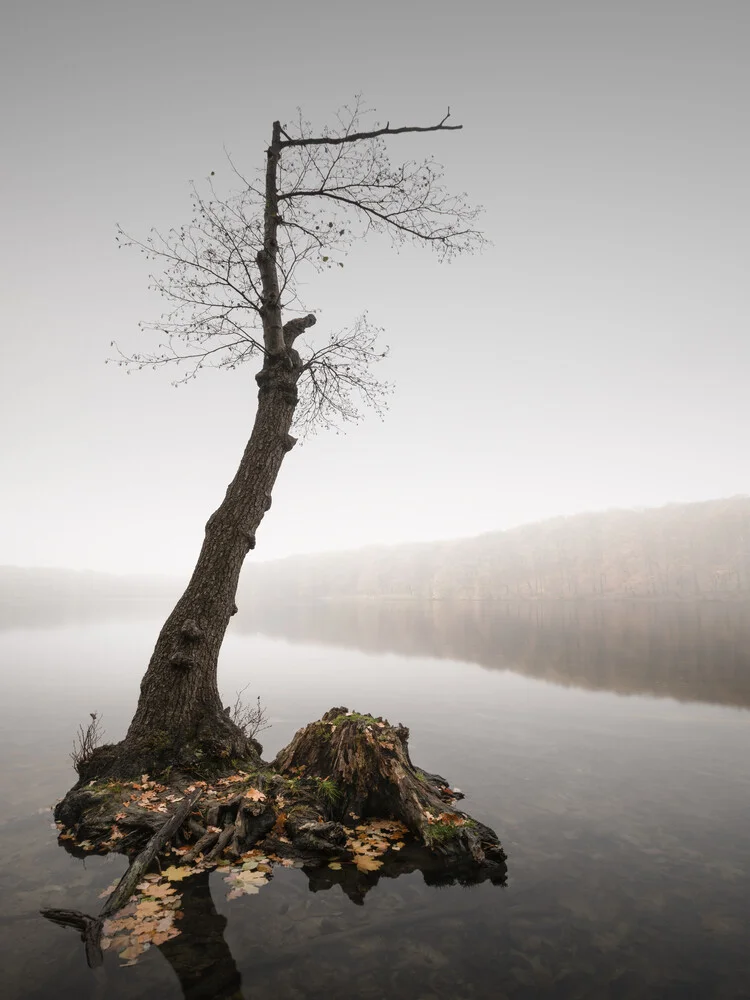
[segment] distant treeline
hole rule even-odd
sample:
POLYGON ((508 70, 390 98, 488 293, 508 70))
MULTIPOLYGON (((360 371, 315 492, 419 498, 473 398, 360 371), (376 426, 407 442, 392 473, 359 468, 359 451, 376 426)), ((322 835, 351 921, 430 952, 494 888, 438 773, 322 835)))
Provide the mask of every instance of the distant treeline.
POLYGON ((181 581, 166 577, 150 576, 124 576, 86 571, 51 568, 0 566, 0 628, 53 625, 73 621, 80 622, 105 618, 140 617, 144 614, 159 614, 166 617, 180 593, 181 581))
POLYGON ((352 552, 294 557, 267 563, 247 563, 238 604, 248 599, 301 602, 322 598, 377 597, 397 598, 495 600, 541 599, 694 598, 731 599, 750 595, 750 497, 740 497, 642 510, 617 510, 563 517, 467 539, 366 549, 352 552))

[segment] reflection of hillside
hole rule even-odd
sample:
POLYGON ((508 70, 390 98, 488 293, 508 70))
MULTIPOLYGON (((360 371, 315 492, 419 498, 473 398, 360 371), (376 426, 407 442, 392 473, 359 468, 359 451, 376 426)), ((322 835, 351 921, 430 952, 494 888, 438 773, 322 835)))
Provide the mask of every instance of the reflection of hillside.
POLYGON ((625 693, 641 693, 750 707, 750 605, 707 602, 644 603, 624 602, 579 604, 563 602, 429 602, 407 601, 375 602, 354 600, 340 603, 324 602, 291 608, 268 605, 240 611, 235 626, 241 631, 256 631, 297 641, 347 646, 369 652, 387 652, 471 661, 492 669, 507 669, 556 683, 625 693))

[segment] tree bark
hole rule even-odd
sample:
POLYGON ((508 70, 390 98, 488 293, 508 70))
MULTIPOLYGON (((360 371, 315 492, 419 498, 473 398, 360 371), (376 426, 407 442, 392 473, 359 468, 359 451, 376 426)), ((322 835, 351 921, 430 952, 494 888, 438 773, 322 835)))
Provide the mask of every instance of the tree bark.
MULTIPOLYGON (((162 628, 141 686, 138 706, 123 743, 98 749, 89 761, 79 766, 80 778, 125 777, 174 765, 188 770, 192 753, 203 759, 258 758, 258 745, 247 739, 222 706, 217 683, 218 655, 231 617, 236 611, 235 598, 240 572, 248 551, 254 548, 256 532, 271 503, 272 491, 284 458, 296 440, 289 434, 297 401, 297 382, 302 371, 297 353, 289 346, 283 358, 268 358, 256 378, 259 387, 258 406, 253 429, 236 474, 222 502, 206 523, 204 542, 188 586, 162 628)), ((290 339, 299 334, 301 326, 310 326, 316 321, 313 315, 288 323, 290 339)))
POLYGON ((235 609, 235 597, 241 569, 248 551, 254 548, 257 529, 271 504, 272 491, 288 446, 289 433, 297 400, 296 383, 300 372, 294 367, 277 363, 264 367, 258 378, 260 390, 254 427, 237 472, 223 500, 206 525, 205 538, 190 582, 162 629, 141 687, 140 700, 125 740, 138 740, 164 730, 172 737, 227 741, 232 754, 243 755, 247 752, 246 741, 224 712, 217 686, 217 660, 226 630, 235 609))

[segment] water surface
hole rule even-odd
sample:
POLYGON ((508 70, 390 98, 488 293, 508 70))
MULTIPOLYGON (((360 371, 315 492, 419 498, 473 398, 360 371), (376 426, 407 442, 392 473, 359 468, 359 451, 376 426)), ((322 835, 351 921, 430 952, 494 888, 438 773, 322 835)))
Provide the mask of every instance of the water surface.
POLYGON ((263 736, 268 758, 302 726, 333 705, 345 705, 410 725, 412 757, 419 766, 444 774, 467 793, 466 809, 497 830, 508 853, 508 886, 430 887, 418 873, 378 881, 357 906, 337 886, 320 892, 300 870, 279 870, 258 895, 230 901, 219 872, 186 884, 182 935, 125 969, 111 954, 96 974, 87 969, 78 937, 37 917, 41 906, 66 906, 96 913, 99 894, 126 865, 122 857, 75 859, 58 846, 48 807, 74 780, 67 756, 76 727, 94 709, 102 713, 109 740, 124 734, 160 620, 151 613, 81 615, 4 621, 0 634, 3 788, 0 805, 4 996, 21 998, 123 997, 366 998, 738 998, 750 995, 750 616, 738 605, 518 606, 369 603, 273 610, 238 617, 225 644, 220 679, 227 701, 246 683, 266 704, 274 726, 263 736))

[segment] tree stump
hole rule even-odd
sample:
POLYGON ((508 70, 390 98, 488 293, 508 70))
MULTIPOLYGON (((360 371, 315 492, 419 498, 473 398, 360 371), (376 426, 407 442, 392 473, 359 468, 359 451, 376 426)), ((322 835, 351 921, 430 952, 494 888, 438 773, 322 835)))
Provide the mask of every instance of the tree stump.
MULTIPOLYGON (((278 774, 298 784, 311 800, 308 808, 317 806, 329 820, 341 822, 352 816, 360 818, 381 817, 399 821, 431 850, 455 860, 471 859, 476 863, 503 863, 506 857, 495 832, 455 808, 454 801, 464 796, 452 789, 444 778, 417 769, 411 761, 408 748, 409 729, 401 725, 392 725, 381 718, 357 713, 340 706, 329 710, 321 719, 298 731, 291 743, 278 754, 273 766, 278 774)), ((295 841, 300 832, 291 819, 290 833, 295 841)), ((303 824, 303 831, 321 836, 321 829, 314 831, 303 824)))

